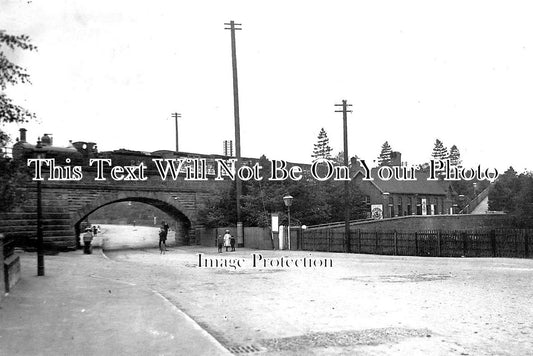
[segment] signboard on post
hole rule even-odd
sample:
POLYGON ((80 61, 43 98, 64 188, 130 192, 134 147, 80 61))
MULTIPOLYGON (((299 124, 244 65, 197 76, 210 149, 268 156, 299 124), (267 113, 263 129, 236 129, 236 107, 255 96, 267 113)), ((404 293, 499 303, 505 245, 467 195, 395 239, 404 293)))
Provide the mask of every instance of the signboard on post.
POLYGON ((272 213, 271 216, 271 226, 272 232, 278 232, 279 230, 279 213, 272 213))

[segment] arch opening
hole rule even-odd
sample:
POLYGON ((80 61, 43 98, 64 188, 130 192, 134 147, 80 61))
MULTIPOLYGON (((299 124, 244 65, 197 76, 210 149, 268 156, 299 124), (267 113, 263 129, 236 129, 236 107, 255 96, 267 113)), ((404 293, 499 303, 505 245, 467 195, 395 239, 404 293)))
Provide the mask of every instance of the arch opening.
POLYGON ((179 208, 167 202, 158 199, 145 197, 126 197, 98 203, 88 207, 80 214, 74 225, 76 240, 76 247, 81 249, 81 240, 80 236, 83 231, 86 224, 90 221, 120 225, 137 227, 160 227, 164 220, 174 233, 172 244, 177 245, 189 245, 189 235, 192 224, 188 216, 183 213, 179 208), (123 210, 124 203, 128 203, 130 209, 123 210), (133 211, 133 214, 126 214, 129 210, 133 211), (144 214, 139 214, 140 211, 144 211, 144 214))

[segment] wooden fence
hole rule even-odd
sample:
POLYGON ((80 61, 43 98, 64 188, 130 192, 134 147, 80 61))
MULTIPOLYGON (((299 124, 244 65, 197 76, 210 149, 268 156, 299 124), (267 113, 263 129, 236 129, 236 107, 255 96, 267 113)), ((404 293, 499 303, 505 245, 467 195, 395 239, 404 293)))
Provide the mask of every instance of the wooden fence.
MULTIPOLYGON (((533 229, 493 229, 491 230, 467 231, 443 231, 439 230, 421 231, 376 231, 354 230, 350 231, 350 253, 417 256, 456 257, 517 257, 526 258, 533 257, 533 229)), ((345 252, 344 242, 345 232, 332 229, 317 229, 305 231, 301 237, 301 246, 303 250, 334 252, 345 252)))

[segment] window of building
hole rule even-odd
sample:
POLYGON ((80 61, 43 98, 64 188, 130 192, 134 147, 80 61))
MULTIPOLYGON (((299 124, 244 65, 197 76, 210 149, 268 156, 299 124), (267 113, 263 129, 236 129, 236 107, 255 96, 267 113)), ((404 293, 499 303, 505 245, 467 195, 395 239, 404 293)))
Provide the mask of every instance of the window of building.
POLYGON ((417 197, 416 200, 416 215, 422 215, 422 199, 419 197, 417 197))
POLYGON ((400 216, 404 215, 403 207, 402 202, 402 197, 400 197, 402 196, 398 197, 398 202, 397 206, 398 216, 400 216))

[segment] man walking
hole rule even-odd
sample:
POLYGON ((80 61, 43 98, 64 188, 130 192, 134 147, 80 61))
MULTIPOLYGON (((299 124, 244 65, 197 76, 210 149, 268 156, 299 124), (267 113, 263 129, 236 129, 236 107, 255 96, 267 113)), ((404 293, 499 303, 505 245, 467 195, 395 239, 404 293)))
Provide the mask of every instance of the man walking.
POLYGON ((166 247, 166 235, 165 231, 163 227, 161 227, 159 233, 159 242, 160 254, 165 254, 163 253, 167 250, 166 247))
POLYGON ((165 251, 167 251, 166 246, 166 242, 168 234, 169 228, 170 228, 168 224, 164 221, 162 221, 162 228, 164 231, 165 248, 165 251))

